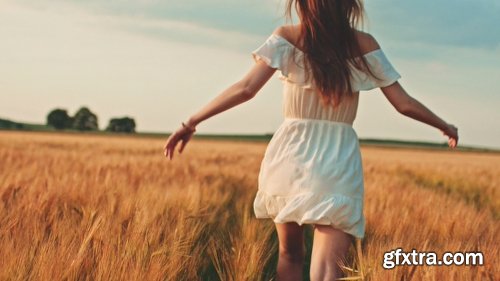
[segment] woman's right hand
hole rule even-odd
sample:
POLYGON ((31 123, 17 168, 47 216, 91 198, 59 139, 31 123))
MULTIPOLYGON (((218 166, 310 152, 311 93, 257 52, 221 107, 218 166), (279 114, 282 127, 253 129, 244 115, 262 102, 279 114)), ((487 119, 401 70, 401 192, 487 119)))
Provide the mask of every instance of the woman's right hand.
POLYGON ((180 128, 170 135, 164 147, 164 155, 171 160, 172 160, 176 146, 180 140, 181 144, 179 149, 178 151, 180 155, 183 151, 186 145, 192 137, 194 133, 197 130, 193 127, 185 127, 184 125, 180 127, 180 128))
POLYGON ((458 128, 451 124, 447 124, 449 125, 443 130, 441 130, 443 134, 443 135, 448 136, 449 139, 448 142, 449 147, 454 148, 457 146, 458 142, 458 128))

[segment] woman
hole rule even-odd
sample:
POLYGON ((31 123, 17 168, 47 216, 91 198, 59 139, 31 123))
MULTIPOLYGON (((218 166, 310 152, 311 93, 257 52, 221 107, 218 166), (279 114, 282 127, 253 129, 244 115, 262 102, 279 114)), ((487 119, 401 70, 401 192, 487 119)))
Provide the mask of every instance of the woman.
POLYGON ((358 137, 352 126, 357 110, 359 91, 380 88, 388 100, 399 113, 439 129, 449 138, 449 146, 454 149, 459 141, 456 127, 444 121, 407 93, 397 80, 401 77, 390 63, 377 42, 371 35, 357 30, 356 25, 363 15, 361 0, 287 0, 286 18, 291 19, 291 9, 295 8, 300 20, 299 25, 288 25, 277 28, 264 43, 252 53, 256 63, 242 79, 228 88, 192 117, 170 136, 165 147, 165 156, 172 159, 176 145, 180 142, 179 154, 183 151, 199 123, 217 114, 253 98, 274 73, 279 68, 284 87, 284 97, 283 110, 285 119, 269 143, 261 165, 258 190, 254 202, 254 210, 257 218, 271 218, 275 222, 279 240, 278 280, 301 280, 305 250, 303 238, 303 228, 306 223, 314 226, 314 237, 310 273, 311 280, 334 280, 343 275, 337 263, 344 259, 353 238, 364 238, 365 224, 363 209, 364 184, 358 137))

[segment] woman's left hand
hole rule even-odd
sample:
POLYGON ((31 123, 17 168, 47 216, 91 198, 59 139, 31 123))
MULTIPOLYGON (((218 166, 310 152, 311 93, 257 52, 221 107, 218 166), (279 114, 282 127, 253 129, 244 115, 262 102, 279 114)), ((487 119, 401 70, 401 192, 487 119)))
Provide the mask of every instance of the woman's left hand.
POLYGON ((173 157, 174 151, 179 141, 181 141, 181 145, 179 149, 179 154, 182 153, 186 145, 196 130, 193 130, 187 127, 182 126, 178 130, 171 134, 169 138, 167 140, 166 144, 164 148, 164 152, 165 156, 171 160, 173 157))

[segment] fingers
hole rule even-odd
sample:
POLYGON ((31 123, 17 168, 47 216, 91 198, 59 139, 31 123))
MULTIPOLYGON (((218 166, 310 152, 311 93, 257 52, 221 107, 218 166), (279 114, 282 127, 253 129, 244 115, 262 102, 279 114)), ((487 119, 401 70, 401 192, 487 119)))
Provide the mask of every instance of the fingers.
POLYGON ((164 147, 164 155, 171 160, 173 157, 174 152, 176 145, 177 147, 178 139, 174 137, 170 137, 167 141, 166 145, 164 147))
POLYGON ((169 158, 171 160, 173 156, 173 153, 174 149, 172 149, 171 145, 169 145, 165 147, 164 153, 165 157, 169 158))
POLYGON ((183 138, 182 139, 181 145, 179 151, 179 153, 182 153, 185 147, 191 138, 192 135, 190 134, 188 135, 187 135, 183 138))
POLYGON ((168 160, 172 160, 174 155, 175 149, 176 145, 177 147, 177 142, 175 145, 171 146, 167 149, 166 157, 170 159, 168 160))
POLYGON ((455 126, 450 124, 449 127, 452 130, 441 130, 441 131, 443 135, 448 137, 448 143, 449 147, 454 148, 456 148, 458 143, 458 128, 455 126))
POLYGON ((183 139, 181 142, 181 145, 179 149, 179 153, 182 153, 184 149, 185 145, 186 147, 187 142, 188 141, 183 139))
POLYGON ((173 156, 173 149, 171 147, 167 147, 165 150, 165 156, 171 160, 173 156))
POLYGON ((176 133, 176 134, 171 135, 167 141, 164 147, 164 155, 171 160, 173 159, 174 152, 179 141, 181 141, 181 144, 179 150, 178 149, 179 154, 183 152, 185 147, 189 141, 191 137, 191 135, 186 135, 182 136, 182 135, 176 133))
POLYGON ((456 138, 449 138, 448 142, 449 146, 450 147, 452 148, 456 148, 458 141, 456 138))

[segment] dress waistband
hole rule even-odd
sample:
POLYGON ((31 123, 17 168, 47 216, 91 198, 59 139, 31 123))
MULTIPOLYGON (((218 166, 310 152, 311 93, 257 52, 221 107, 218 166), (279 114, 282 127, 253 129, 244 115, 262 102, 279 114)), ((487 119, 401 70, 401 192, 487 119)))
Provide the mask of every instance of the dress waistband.
POLYGON ((285 117, 284 120, 286 122, 311 122, 322 123, 326 123, 344 126, 351 127, 352 127, 352 124, 344 122, 328 120, 326 119, 321 119, 303 118, 289 117, 285 117))

